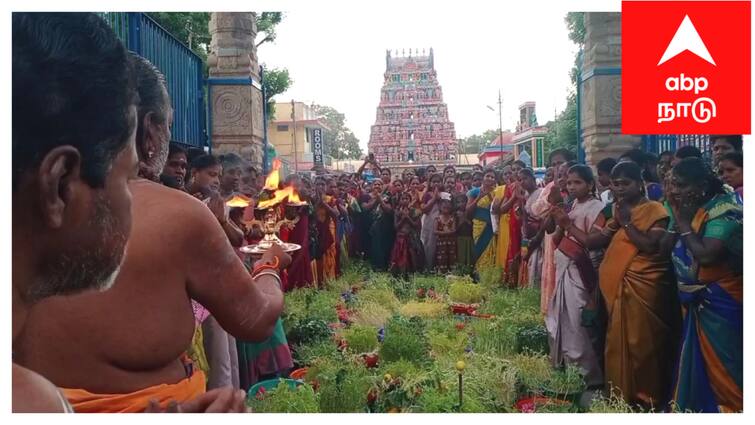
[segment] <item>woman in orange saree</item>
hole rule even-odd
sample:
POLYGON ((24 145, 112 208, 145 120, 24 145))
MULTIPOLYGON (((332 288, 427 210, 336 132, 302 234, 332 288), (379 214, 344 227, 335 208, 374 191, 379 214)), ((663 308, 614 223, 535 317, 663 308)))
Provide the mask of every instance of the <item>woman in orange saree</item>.
POLYGON ((340 213, 337 207, 335 198, 327 193, 335 184, 329 186, 329 182, 323 177, 318 177, 315 184, 317 192, 317 201, 315 202, 316 226, 318 230, 320 257, 317 261, 317 281, 319 287, 323 287, 326 281, 337 278, 337 252, 335 219, 339 217, 340 213))
MULTIPOLYGON (((648 200, 645 195, 641 168, 633 162, 623 162, 614 167, 610 175, 614 200, 613 213, 601 233, 592 235, 584 241, 591 248, 608 245, 599 272, 599 284, 607 312, 607 328, 605 344, 605 379, 609 392, 615 389, 627 402, 647 408, 664 408, 669 398, 679 317, 669 253, 660 246, 669 220, 667 211, 661 203, 648 200)), ((574 235, 579 239, 583 235, 574 235)))

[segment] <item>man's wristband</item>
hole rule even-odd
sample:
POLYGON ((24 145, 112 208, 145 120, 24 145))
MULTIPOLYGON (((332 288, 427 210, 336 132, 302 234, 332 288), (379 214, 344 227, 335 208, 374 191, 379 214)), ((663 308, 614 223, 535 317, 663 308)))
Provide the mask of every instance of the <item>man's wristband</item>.
POLYGON ((251 274, 254 276, 266 269, 269 270, 273 270, 277 272, 277 271, 279 267, 279 258, 275 256, 272 264, 265 263, 257 265, 254 267, 251 274))
POLYGON ((272 271, 263 271, 253 276, 253 280, 257 280, 259 277, 267 275, 275 278, 276 284, 279 290, 282 290, 282 283, 281 279, 277 273, 272 271))

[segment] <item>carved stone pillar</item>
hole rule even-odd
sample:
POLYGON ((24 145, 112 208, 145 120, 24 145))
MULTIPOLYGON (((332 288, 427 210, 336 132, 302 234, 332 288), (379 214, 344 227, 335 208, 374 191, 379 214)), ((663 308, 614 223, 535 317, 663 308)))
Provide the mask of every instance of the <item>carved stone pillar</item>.
POLYGON ((211 122, 211 134, 214 154, 218 155, 230 152, 236 153, 253 164, 259 170, 262 164, 263 134, 263 101, 259 75, 259 68, 254 40, 257 32, 254 12, 216 12, 211 15, 209 30, 212 37, 208 58, 211 122), (250 76, 253 84, 248 83, 250 76))
POLYGON ((580 110, 581 129, 586 163, 593 166, 602 159, 608 157, 618 158, 622 153, 639 145, 642 139, 638 136, 621 134, 621 14, 617 12, 586 12, 585 19, 586 36, 583 56, 580 110))

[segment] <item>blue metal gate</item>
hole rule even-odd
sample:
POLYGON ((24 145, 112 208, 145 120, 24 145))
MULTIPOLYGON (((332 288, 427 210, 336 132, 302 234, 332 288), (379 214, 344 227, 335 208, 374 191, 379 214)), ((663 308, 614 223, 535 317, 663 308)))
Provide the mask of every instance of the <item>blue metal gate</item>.
POLYGON ((674 151, 683 146, 691 145, 697 147, 702 153, 704 159, 711 159, 712 151, 712 146, 709 135, 681 135, 665 134, 663 135, 646 135, 642 136, 642 148, 647 152, 653 153, 657 155, 665 151, 674 151))
POLYGON ((173 140, 189 146, 202 148, 207 145, 206 108, 204 96, 204 65, 202 59, 146 14, 139 12, 111 12, 100 14, 111 26, 128 49, 150 60, 165 76, 174 112, 174 121, 171 130, 173 140))

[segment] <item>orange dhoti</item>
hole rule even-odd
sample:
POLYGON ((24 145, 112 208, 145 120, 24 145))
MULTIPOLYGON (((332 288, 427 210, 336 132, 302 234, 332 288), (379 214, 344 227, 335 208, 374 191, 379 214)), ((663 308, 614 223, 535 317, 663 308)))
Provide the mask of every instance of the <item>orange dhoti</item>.
POLYGON ((161 384, 126 394, 95 394, 82 389, 73 389, 61 388, 62 392, 73 408, 76 413, 139 413, 145 410, 152 399, 156 400, 162 408, 166 407, 171 400, 181 403, 197 397, 206 391, 206 375, 200 370, 195 368, 192 375, 174 384, 161 384))

